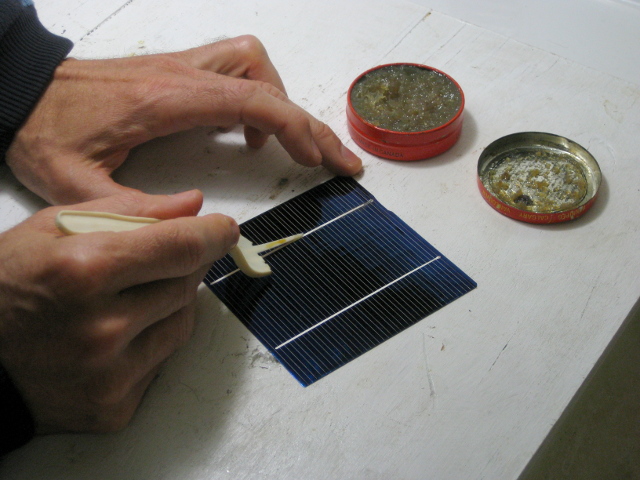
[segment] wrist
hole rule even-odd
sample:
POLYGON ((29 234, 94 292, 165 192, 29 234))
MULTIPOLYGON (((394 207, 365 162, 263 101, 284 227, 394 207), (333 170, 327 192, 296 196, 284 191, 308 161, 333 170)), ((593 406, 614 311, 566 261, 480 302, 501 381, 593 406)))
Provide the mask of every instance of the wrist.
POLYGON ((0 53, 0 119, 0 159, 4 159, 5 154, 16 132, 27 117, 48 85, 55 68, 66 56, 73 46, 70 40, 55 35, 46 30, 39 21, 33 5, 23 8, 12 23, 0 35, 1 46, 0 53))

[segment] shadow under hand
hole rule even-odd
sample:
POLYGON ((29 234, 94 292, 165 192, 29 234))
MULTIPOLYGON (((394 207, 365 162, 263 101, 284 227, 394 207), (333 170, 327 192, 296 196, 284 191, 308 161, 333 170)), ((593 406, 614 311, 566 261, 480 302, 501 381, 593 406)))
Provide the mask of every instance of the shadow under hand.
POLYGON ((278 142, 272 139, 261 149, 252 149, 246 145, 241 127, 225 134, 211 128, 196 128, 191 130, 152 140, 134 149, 125 163, 114 174, 114 179, 119 183, 153 194, 169 194, 196 188, 201 189, 206 197, 211 196, 232 201, 236 199, 246 201, 251 194, 264 188, 266 179, 279 178, 292 166, 293 162, 278 142))

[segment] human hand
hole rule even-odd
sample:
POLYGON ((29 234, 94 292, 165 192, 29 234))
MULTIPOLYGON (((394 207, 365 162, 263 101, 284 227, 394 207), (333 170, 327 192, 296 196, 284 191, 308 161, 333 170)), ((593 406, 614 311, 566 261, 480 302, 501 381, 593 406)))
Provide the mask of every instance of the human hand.
POLYGON ((245 125, 245 138, 249 146, 259 149, 272 133, 296 162, 308 166, 323 165, 336 174, 352 175, 361 170, 361 160, 344 147, 332 130, 289 100, 281 80, 261 43, 254 36, 242 36, 181 52, 106 60, 66 60, 56 69, 52 82, 14 139, 6 155, 7 163, 23 184, 52 204, 75 203, 132 190, 113 182, 109 175, 124 162, 131 148, 154 138, 198 126, 212 126, 226 129, 238 124, 245 125))
POLYGON ((189 339, 194 323, 194 305, 197 288, 212 263, 223 256, 238 241, 238 225, 231 219, 219 214, 194 217, 201 207, 202 195, 198 190, 171 196, 152 196, 134 192, 72 206, 79 210, 98 210, 130 215, 169 219, 129 232, 106 232, 64 236, 56 229, 54 219, 59 207, 45 209, 0 236, 0 361, 27 403, 39 433, 63 431, 108 431, 120 429, 128 423, 149 384, 166 358, 189 339))

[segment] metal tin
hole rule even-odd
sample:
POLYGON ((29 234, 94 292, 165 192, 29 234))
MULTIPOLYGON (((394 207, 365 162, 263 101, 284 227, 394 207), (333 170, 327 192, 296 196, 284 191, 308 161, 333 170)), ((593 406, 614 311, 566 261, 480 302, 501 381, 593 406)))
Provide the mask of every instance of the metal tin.
POLYGON ((600 167, 594 157, 584 148, 571 140, 554 134, 537 132, 523 132, 505 136, 495 141, 485 148, 478 161, 477 182, 483 197, 494 209, 508 217, 529 223, 542 224, 557 223, 575 219, 584 214, 595 202, 602 179, 600 167))
POLYGON ((347 116, 349 133, 355 142, 362 148, 370 153, 385 158, 403 161, 412 161, 426 159, 442 153, 451 148, 458 140, 461 132, 463 120, 463 113, 465 101, 463 91, 455 80, 444 72, 428 66, 410 63, 394 63, 375 67, 363 73, 354 80, 349 89, 347 99, 347 116), (435 128, 429 130, 413 132, 402 132, 381 128, 372 124, 360 116, 355 110, 351 101, 351 96, 354 86, 367 74, 378 69, 401 65, 413 66, 433 71, 442 75, 452 82, 459 92, 461 99, 461 103, 457 112, 449 121, 435 128))

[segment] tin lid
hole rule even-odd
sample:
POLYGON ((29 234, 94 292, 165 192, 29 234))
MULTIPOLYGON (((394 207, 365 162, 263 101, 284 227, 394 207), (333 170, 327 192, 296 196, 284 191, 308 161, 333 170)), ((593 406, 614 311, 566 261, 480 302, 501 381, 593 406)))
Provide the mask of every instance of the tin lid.
MULTIPOLYGON (((465 100, 463 92, 457 82, 447 74, 429 66, 411 63, 394 63, 378 66, 366 71, 357 77, 350 86, 347 98, 347 118, 350 135, 359 146, 370 153, 385 158, 406 161, 411 161, 429 158, 444 152, 453 146, 457 141, 461 133, 465 100), (427 130, 409 131, 401 131, 383 127, 374 123, 370 118, 366 118, 358 112, 352 97, 355 87, 368 76, 394 68, 403 68, 425 70, 433 73, 445 84, 451 87, 458 100, 453 111, 445 119, 441 125, 429 126, 427 130)), ((409 117, 411 113, 403 113, 409 117)))
POLYGON ((534 132, 523 132, 505 136, 495 141, 485 148, 478 161, 477 182, 483 197, 495 210, 509 217, 526 222, 540 224, 556 223, 575 219, 584 214, 595 202, 601 182, 601 171, 595 158, 583 147, 564 137, 548 133, 534 132))

